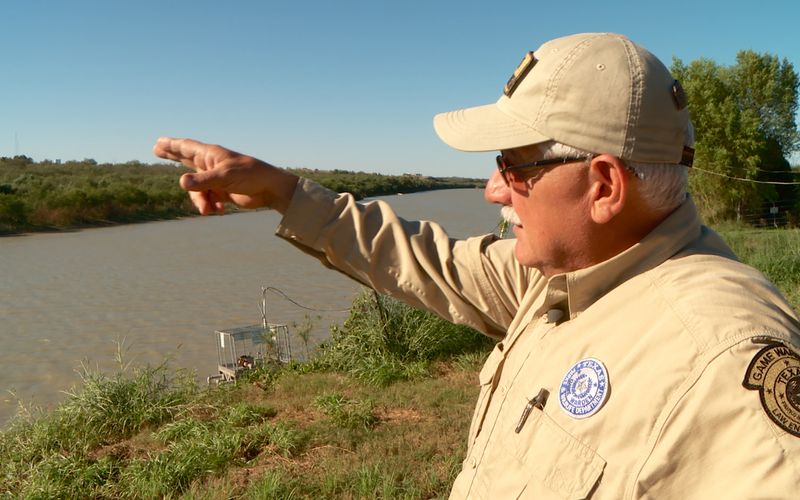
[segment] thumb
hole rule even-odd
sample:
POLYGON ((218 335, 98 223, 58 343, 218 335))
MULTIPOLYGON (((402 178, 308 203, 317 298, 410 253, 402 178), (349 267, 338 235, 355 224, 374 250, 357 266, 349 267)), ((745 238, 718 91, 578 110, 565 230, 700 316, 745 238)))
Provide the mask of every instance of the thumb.
POLYGON ((181 188, 187 191, 204 191, 221 187, 223 183, 219 170, 207 170, 193 173, 187 173, 182 175, 179 182, 181 188))

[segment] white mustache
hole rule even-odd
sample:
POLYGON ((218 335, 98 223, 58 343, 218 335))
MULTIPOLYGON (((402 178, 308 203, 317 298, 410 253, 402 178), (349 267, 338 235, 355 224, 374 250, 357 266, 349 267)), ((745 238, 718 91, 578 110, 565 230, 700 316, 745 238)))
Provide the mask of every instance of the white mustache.
POLYGON ((512 225, 522 226, 521 221, 518 216, 514 210, 512 206, 503 206, 501 209, 501 215, 504 220, 512 225))

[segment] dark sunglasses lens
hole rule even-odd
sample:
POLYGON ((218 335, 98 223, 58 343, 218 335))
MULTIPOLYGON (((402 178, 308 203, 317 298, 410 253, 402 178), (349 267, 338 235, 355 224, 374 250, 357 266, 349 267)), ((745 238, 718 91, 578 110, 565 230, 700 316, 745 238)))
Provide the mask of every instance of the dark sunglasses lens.
POLYGON ((510 180, 509 177, 509 172, 506 168, 505 162, 502 155, 496 155, 496 162, 497 168, 500 174, 506 185, 509 185, 510 180))

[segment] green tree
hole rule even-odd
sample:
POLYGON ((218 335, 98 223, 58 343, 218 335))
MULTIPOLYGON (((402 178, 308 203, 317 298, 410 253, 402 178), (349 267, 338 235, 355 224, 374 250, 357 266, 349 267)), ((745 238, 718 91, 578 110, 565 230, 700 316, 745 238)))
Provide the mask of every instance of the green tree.
POLYGON ((731 177, 753 181, 791 180, 789 176, 777 175, 790 171, 786 158, 798 149, 799 135, 795 119, 798 103, 798 76, 789 62, 768 54, 759 54, 748 50, 739 52, 736 64, 726 67, 707 59, 694 60, 688 66, 679 59, 673 59, 672 72, 681 81, 689 98, 689 108, 695 128, 696 142, 695 170, 690 174, 690 187, 706 219, 713 221, 732 218, 753 220, 763 216, 763 211, 769 208, 764 204, 797 199, 796 189, 731 179, 731 177))
POLYGON ((752 110, 759 115, 759 127, 767 139, 776 141, 783 155, 787 156, 798 148, 800 136, 794 119, 798 108, 798 76, 793 67, 786 59, 781 61, 774 55, 756 53, 751 50, 738 52, 736 65, 731 68, 732 73, 731 84, 734 92, 742 106, 752 110))

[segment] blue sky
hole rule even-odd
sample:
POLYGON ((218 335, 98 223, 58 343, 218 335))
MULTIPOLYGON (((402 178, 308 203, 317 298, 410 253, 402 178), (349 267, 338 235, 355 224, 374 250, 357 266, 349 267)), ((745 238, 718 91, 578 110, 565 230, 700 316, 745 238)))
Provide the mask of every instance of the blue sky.
POLYGON ((430 121, 435 113, 496 101, 507 78, 524 54, 548 39, 577 32, 606 31, 624 33, 670 64, 673 55, 687 62, 702 57, 731 65, 738 50, 747 48, 787 58, 800 72, 800 38, 797 34, 800 5, 796 0, 752 2, 674 0, 669 2, 597 1, 540 2, 534 1, 296 1, 74 1, 6 0, 0 3, 0 49, 3 71, 0 80, 0 157, 23 153, 37 160, 93 158, 101 162, 156 161, 150 152, 158 135, 186 136, 222 144, 281 166, 485 177, 493 167, 493 154, 463 153, 449 149, 435 135, 430 121))

